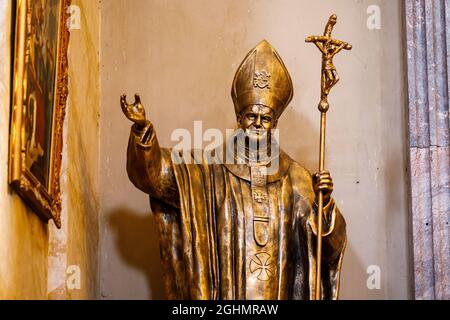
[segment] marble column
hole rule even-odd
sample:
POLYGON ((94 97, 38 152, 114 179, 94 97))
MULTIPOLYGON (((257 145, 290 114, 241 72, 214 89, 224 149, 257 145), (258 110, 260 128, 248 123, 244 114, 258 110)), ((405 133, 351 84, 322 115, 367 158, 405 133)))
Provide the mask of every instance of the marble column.
POLYGON ((450 42, 450 0, 405 0, 406 40, 408 79, 409 136, 410 147, 412 228, 413 234, 414 268, 415 299, 450 299, 450 234, 449 230, 450 196, 449 110, 450 42))

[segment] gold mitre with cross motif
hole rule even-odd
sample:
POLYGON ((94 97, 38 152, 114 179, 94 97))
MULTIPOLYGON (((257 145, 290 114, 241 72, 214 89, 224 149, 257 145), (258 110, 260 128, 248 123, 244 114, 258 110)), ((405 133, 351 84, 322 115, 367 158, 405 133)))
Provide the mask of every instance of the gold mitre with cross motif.
POLYGON ((260 104, 272 108, 277 119, 285 109, 293 97, 293 88, 291 78, 281 58, 274 48, 264 39, 254 48, 249 52, 239 67, 234 78, 232 88, 232 96, 235 108, 236 115, 240 115, 241 111, 250 105, 260 104))

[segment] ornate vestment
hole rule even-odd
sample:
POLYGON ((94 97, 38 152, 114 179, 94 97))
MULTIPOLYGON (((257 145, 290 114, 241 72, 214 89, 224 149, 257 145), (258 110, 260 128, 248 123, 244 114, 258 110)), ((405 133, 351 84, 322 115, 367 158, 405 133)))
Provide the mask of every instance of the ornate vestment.
MULTIPOLYGON (((159 228, 161 252, 166 290, 169 299, 312 299, 314 295, 315 263, 315 212, 314 196, 311 174, 282 151, 279 155, 279 168, 276 173, 267 176, 266 193, 267 219, 258 219, 254 214, 254 209, 259 200, 252 189, 251 169, 248 165, 228 164, 212 164, 205 162, 186 164, 174 164, 170 149, 160 148, 152 125, 140 131, 132 128, 129 142, 127 168, 129 177, 136 187, 150 195, 151 207, 159 228), (257 240, 258 228, 263 230, 262 239, 257 240)), ((322 295, 324 299, 337 299, 341 266, 346 241, 345 222, 332 198, 324 209, 323 232, 322 283, 322 295)))

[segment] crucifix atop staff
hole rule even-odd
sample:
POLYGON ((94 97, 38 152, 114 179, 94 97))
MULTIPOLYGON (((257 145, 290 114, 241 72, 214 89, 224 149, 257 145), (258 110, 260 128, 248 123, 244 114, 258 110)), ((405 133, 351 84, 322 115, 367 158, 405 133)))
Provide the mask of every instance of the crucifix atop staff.
POLYGON ((340 79, 333 62, 333 57, 343 49, 347 50, 351 50, 352 46, 346 42, 332 38, 331 34, 337 21, 337 15, 331 15, 325 28, 323 36, 308 36, 305 41, 314 43, 322 53, 322 67, 321 90, 321 101, 318 109, 323 112, 327 111, 329 106, 327 99, 329 93, 331 89, 340 79))
MULTIPOLYGON (((310 43, 314 43, 322 53, 321 88, 321 96, 318 108, 321 113, 320 136, 319 170, 319 174, 324 172, 325 162, 325 143, 326 121, 326 113, 329 109, 328 96, 330 91, 340 79, 336 69, 333 63, 333 57, 343 49, 351 50, 352 46, 346 42, 332 38, 332 32, 338 17, 334 14, 330 16, 325 28, 323 36, 308 36, 305 41, 310 43)), ((323 192, 320 191, 318 200, 317 221, 316 264, 315 299, 320 301, 321 297, 321 273, 322 243, 322 228, 323 206, 323 192)))

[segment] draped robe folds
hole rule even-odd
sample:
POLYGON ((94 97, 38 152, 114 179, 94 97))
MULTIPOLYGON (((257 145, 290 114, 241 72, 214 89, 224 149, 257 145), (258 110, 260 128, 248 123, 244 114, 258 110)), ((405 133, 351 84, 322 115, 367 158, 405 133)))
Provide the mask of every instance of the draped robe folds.
MULTIPOLYGON (((150 196, 150 204, 160 232, 160 250, 164 273, 164 283, 168 299, 256 299, 248 289, 247 276, 248 270, 245 230, 246 216, 251 208, 250 169, 245 165, 210 164, 205 162, 186 164, 174 164, 170 150, 159 146, 153 127, 150 123, 146 128, 139 130, 132 126, 127 155, 127 169, 129 177, 135 186, 150 196)), ((276 247, 274 258, 276 278, 271 281, 270 289, 255 297, 265 299, 313 299, 315 294, 316 246, 316 207, 311 175, 308 171, 287 156, 284 152, 280 152, 279 170, 268 178, 268 191, 277 221, 273 239, 276 247)), ((332 198, 324 209, 322 251, 322 299, 338 299, 340 273, 346 241, 345 222, 332 198)))

